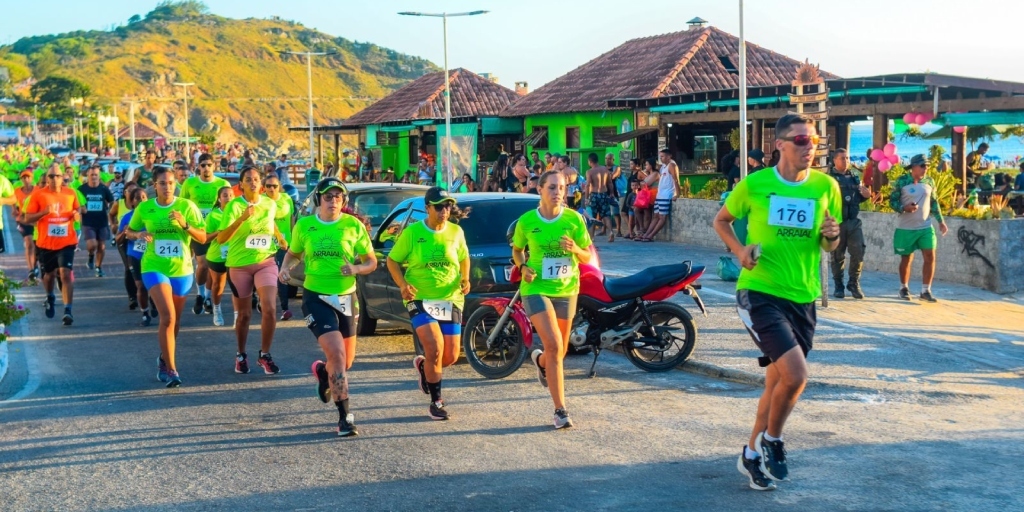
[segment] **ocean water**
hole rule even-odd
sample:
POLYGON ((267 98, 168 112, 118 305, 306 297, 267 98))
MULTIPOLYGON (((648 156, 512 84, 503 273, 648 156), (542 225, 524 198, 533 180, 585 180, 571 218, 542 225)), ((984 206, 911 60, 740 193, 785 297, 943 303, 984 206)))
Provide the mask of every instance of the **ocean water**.
MULTIPOLYGON (((1016 167, 1018 161, 1024 159, 1024 142, 1018 137, 1011 137, 1005 140, 997 136, 991 140, 984 141, 990 145, 986 158, 1001 167, 1016 167)), ((951 152, 951 140, 927 140, 916 138, 905 138, 901 135, 896 135, 894 142, 897 146, 897 152, 906 163, 915 154, 927 154, 930 147, 937 144, 945 147, 947 160, 951 152)), ((860 161, 865 158, 867 150, 872 147, 872 122, 856 122, 851 125, 851 136, 849 152, 854 161, 860 161)), ((929 124, 925 126, 924 131, 930 132, 938 127, 929 124)), ((967 146, 968 151, 973 150, 972 145, 968 141, 967 146)), ((889 130, 892 131, 892 123, 889 130)))

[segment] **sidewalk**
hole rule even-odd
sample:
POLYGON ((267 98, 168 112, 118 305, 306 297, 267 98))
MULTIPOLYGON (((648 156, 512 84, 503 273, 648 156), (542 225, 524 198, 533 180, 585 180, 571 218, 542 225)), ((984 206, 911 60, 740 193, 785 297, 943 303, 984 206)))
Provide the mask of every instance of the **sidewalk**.
MULTIPOLYGON (((848 369, 824 374, 812 368, 812 378, 817 374, 820 381, 846 381, 850 378, 878 377, 867 372, 851 371, 851 365, 872 368, 915 368, 914 359, 924 354, 951 357, 968 362, 969 370, 989 372, 1016 378, 1024 374, 1024 297, 999 294, 967 286, 936 281, 932 288, 939 303, 906 302, 897 299, 898 279, 893 273, 865 272, 861 284, 867 298, 863 300, 830 298, 828 308, 818 307, 819 329, 811 361, 848 369)), ((688 296, 675 297, 695 316, 698 327, 698 345, 691 359, 706 373, 720 372, 722 376, 745 380, 760 379, 763 373, 754 360, 758 353, 735 314, 735 283, 722 281, 716 274, 717 261, 727 252, 667 242, 638 243, 623 239, 612 243, 599 239, 597 244, 603 270, 610 276, 628 275, 648 266, 688 260, 706 267, 700 294, 708 305, 709 318, 703 318, 688 296)), ((911 286, 915 299, 920 290, 920 276, 914 276, 911 286)))

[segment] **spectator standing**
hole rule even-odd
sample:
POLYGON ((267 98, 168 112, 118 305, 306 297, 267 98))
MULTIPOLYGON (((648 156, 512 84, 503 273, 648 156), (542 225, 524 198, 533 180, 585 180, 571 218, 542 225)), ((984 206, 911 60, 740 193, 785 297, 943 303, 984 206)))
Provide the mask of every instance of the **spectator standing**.
POLYGON ((831 269, 835 286, 834 297, 841 299, 845 297, 845 290, 849 290, 854 299, 863 299, 864 295, 859 284, 859 280, 863 267, 865 245, 861 221, 858 217, 860 204, 863 200, 871 197, 871 193, 850 170, 848 152, 842 148, 838 148, 833 157, 833 165, 829 173, 838 183, 843 200, 842 209, 842 221, 840 225, 840 239, 837 247, 832 253, 831 269), (849 279, 844 288, 843 277, 847 251, 850 255, 849 279))
POLYGON ((897 227, 894 234, 893 246, 896 254, 900 256, 899 272, 901 283, 899 299, 910 301, 909 282, 914 251, 920 250, 924 259, 923 267, 921 300, 928 302, 937 302, 930 290, 935 270, 935 251, 937 240, 931 220, 932 215, 938 221, 941 234, 946 235, 948 229, 943 219, 935 194, 935 186, 931 179, 926 176, 926 160, 923 154, 917 154, 910 161, 910 170, 896 181, 890 199, 890 203, 894 211, 898 212, 897 227))

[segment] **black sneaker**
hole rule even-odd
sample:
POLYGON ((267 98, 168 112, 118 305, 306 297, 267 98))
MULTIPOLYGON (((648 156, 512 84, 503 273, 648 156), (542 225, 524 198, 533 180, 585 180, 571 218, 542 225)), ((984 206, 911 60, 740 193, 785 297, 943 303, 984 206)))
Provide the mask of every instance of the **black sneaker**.
POLYGON ((142 317, 142 321, 141 319, 140 325, 145 327, 151 325, 152 318, 149 314, 148 312, 143 312, 142 317))
POLYGON ((560 408, 555 410, 553 417, 553 422, 555 429, 572 428, 574 424, 564 408, 560 408))
POLYGON ((850 291, 852 297, 859 300, 866 298, 862 290, 858 284, 851 283, 847 286, 847 290, 850 291))
POLYGON ((158 311, 155 305, 151 299, 150 304, 149 311, 149 315, 153 318, 157 318, 159 315, 158 311))
POLYGON ((203 309, 206 314, 212 314, 213 310, 213 304, 211 298, 205 298, 203 305, 203 309))
POLYGON ((54 305, 55 301, 55 297, 51 296, 46 299, 44 303, 45 311, 45 316, 51 319, 55 317, 55 307, 54 305))
POLYGON ((329 384, 329 375, 326 369, 325 362, 318 360, 312 364, 312 372, 318 382, 317 389, 317 396, 323 403, 327 403, 330 401, 331 391, 329 384))
POLYGON ((751 489, 762 491, 776 490, 776 485, 772 480, 765 476, 760 467, 760 458, 752 460, 746 459, 742 450, 737 462, 737 468, 741 474, 743 474, 749 478, 749 485, 751 489))
POLYGON ((920 295, 920 299, 923 301, 931 303, 935 303, 938 301, 933 296, 930 291, 923 291, 920 295))
POLYGON ((418 383, 419 387, 424 394, 429 394, 424 368, 425 360, 425 356, 419 355, 414 358, 413 364, 418 376, 418 383))
POLYGON ((276 374, 280 372, 279 368, 274 362, 270 354, 268 353, 264 353, 261 351, 257 362, 259 366, 264 369, 265 374, 270 375, 276 374))
POLYGON ((442 399, 435 402, 431 402, 429 409, 429 416, 434 420, 438 420, 442 421, 450 419, 449 413, 445 409, 445 405, 442 399))
POLYGON ((833 292, 833 297, 839 299, 844 299, 845 297, 844 289, 842 288, 838 288, 833 292))
POLYGON ((94 269, 94 254, 90 253, 88 256, 87 267, 90 271, 94 269))
POLYGON ((358 435, 358 431, 354 423, 354 415, 350 413, 343 419, 339 419, 337 431, 337 437, 349 437, 358 435))
POLYGON ((247 361, 247 357, 245 353, 237 353, 236 356, 235 373, 240 374, 248 374, 250 370, 247 361))
POLYGON ((755 444, 756 450, 760 456, 760 468, 765 475, 769 478, 776 481, 782 481, 786 479, 788 475, 788 469, 786 461, 786 454, 783 441, 781 439, 777 441, 769 441, 764 437, 766 433, 762 432, 757 436, 755 444))
POLYGON ((133 311, 137 309, 139 305, 137 300, 136 298, 133 298, 129 299, 129 310, 133 311))
POLYGON ((71 312, 66 310, 62 318, 62 322, 64 326, 71 326, 73 323, 73 316, 71 312))
POLYGON ((192 310, 194 314, 198 315, 202 314, 203 310, 204 302, 204 297, 198 294, 195 299, 194 304, 192 310))
POLYGON ((904 287, 900 289, 898 297, 902 300, 910 301, 911 299, 910 293, 908 288, 904 287))

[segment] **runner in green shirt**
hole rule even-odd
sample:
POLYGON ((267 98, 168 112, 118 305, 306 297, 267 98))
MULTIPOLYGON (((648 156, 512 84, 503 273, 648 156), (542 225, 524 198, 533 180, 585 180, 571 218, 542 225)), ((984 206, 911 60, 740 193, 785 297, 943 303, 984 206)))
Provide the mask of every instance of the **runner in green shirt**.
POLYGON ((800 114, 788 114, 779 119, 775 126, 776 147, 780 152, 779 165, 752 174, 738 183, 715 218, 713 227, 743 267, 737 286, 738 313, 764 357, 758 359, 762 367, 766 365, 765 389, 759 404, 752 434, 737 462, 738 470, 748 477, 750 487, 756 490, 770 490, 788 475, 782 437, 784 425, 806 384, 808 371, 806 357, 812 346, 816 320, 814 301, 820 294, 819 264, 821 251, 832 251, 838 246, 842 208, 842 199, 838 183, 825 173, 810 169, 819 141, 812 119, 800 114), (744 246, 736 235, 731 223, 740 218, 748 218, 748 245, 744 246))
POLYGON ((225 263, 228 250, 227 246, 220 243, 216 238, 220 231, 224 213, 224 209, 234 197, 232 186, 224 186, 217 193, 217 202, 213 208, 206 217, 206 224, 207 238, 210 242, 209 249, 207 253, 207 262, 210 274, 209 281, 209 290, 211 295, 213 322, 215 326, 225 325, 221 308, 221 297, 224 290, 228 270, 225 263))
POLYGON ((175 362, 176 338, 185 301, 193 282, 190 243, 193 239, 203 242, 206 238, 202 215, 196 205, 190 201, 175 197, 176 179, 172 171, 162 169, 153 174, 157 197, 141 204, 135 209, 126 232, 128 240, 144 240, 147 246, 141 262, 143 282, 162 319, 158 335, 161 353, 158 363, 158 378, 167 383, 167 387, 177 387, 182 384, 175 362))
MULTIPOLYGON (((268 173, 265 178, 264 187, 266 196, 275 202, 276 212, 274 221, 278 230, 283 236, 287 244, 291 245, 291 239, 293 224, 294 205, 291 197, 281 192, 282 186, 279 177, 274 173, 268 173)), ((281 314, 278 320, 285 321, 290 320, 293 315, 289 308, 289 297, 292 286, 279 281, 277 285, 277 293, 280 304, 281 314)), ((279 269, 287 252, 287 247, 278 247, 275 256, 275 262, 279 269)))
POLYGON ((543 343, 543 350, 537 349, 530 355, 538 371, 538 381, 550 391, 555 408, 553 422, 556 429, 572 427, 572 422, 566 411, 563 376, 563 359, 569 344, 569 331, 576 308, 576 298, 579 288, 579 263, 588 263, 591 257, 590 248, 592 244, 583 216, 565 206, 567 179, 561 171, 547 171, 539 179, 540 204, 537 210, 524 213, 516 223, 513 239, 513 260, 522 273, 521 289, 524 308, 543 343), (529 248, 529 260, 525 253, 529 248))
POLYGON ((245 350, 252 311, 253 291, 257 292, 261 311, 261 348, 257 362, 267 375, 280 372, 269 353, 276 327, 276 294, 278 278, 278 270, 273 257, 278 247, 287 248, 287 243, 275 225, 276 203, 268 197, 261 195, 262 179, 258 168, 250 166, 243 169, 239 176, 243 195, 234 199, 227 205, 217 239, 222 244, 228 244, 226 264, 229 270, 229 283, 232 289, 234 309, 237 315, 235 325, 237 348, 235 363, 235 373, 248 373, 249 367, 245 350))
POLYGON ((423 347, 424 355, 415 357, 413 362, 421 391, 430 396, 429 416, 435 420, 447 420, 449 415, 441 395, 442 369, 453 364, 458 360, 465 295, 470 289, 470 266, 469 253, 462 227, 448 220, 458 220, 466 214, 456 207, 456 201, 444 188, 432 187, 425 195, 427 218, 403 229, 387 260, 388 270, 401 292, 417 336, 423 347))
MULTIPOLYGON (((179 197, 190 200, 198 206, 205 218, 216 205, 218 192, 222 187, 231 187, 228 181, 214 176, 214 162, 211 155, 204 153, 199 158, 199 164, 200 174, 185 179, 179 193, 179 197)), ((210 241, 205 244, 200 244, 194 241, 192 245, 192 250, 196 257, 196 269, 195 276, 198 292, 192 308, 194 314, 201 314, 205 311, 212 314, 213 310, 213 302, 210 296, 211 278, 207 264, 210 241)))
POLYGON ((279 276, 282 283, 291 280, 291 271, 302 261, 305 265, 305 275, 302 310, 307 326, 313 333, 325 354, 328 362, 314 361, 312 371, 318 382, 317 395, 326 404, 332 395, 339 413, 337 434, 342 437, 357 435, 353 416, 349 410, 349 393, 347 375, 355 356, 358 307, 355 297, 355 275, 372 273, 378 265, 366 228, 356 217, 341 213, 348 200, 348 190, 338 178, 327 178, 318 183, 314 196, 315 214, 300 219, 293 228, 292 244, 283 262, 279 276))

